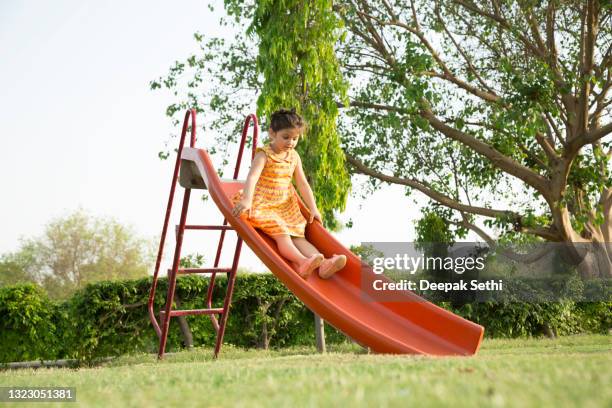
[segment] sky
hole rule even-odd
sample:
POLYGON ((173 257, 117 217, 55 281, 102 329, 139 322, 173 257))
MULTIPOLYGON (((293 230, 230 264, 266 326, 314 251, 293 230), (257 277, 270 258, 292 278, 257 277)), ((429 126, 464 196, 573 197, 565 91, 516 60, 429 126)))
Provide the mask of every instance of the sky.
MULTIPOLYGON (((96 217, 113 217, 146 239, 157 239, 161 231, 175 158, 161 162, 157 155, 174 129, 164 111, 174 100, 170 94, 149 89, 150 81, 165 75, 172 64, 199 50, 192 34, 197 31, 208 36, 232 36, 218 23, 222 7, 211 13, 205 1, 191 0, 168 1, 152 0, 109 1, 73 0, 2 0, 0 4, 0 46, 2 57, 0 67, 0 178, 2 195, 0 201, 0 254, 17 250, 22 239, 41 235, 47 223, 81 208, 96 217)), ((366 200, 351 196, 341 220, 353 219, 354 227, 335 234, 347 246, 364 242, 413 240, 418 208, 399 186, 387 186, 366 200)), ((202 253, 207 260, 213 258, 219 233, 187 231, 182 254, 202 253)), ((195 224, 221 224, 222 216, 211 201, 203 202, 193 193, 187 222, 195 224)), ((261 272, 266 267, 246 248, 242 253, 240 266, 261 272)), ((233 243, 225 249, 222 265, 230 265, 233 243)), ((172 256, 173 240, 166 247, 164 266, 172 256)), ((178 194, 172 221, 178 223, 180 199, 178 194)))

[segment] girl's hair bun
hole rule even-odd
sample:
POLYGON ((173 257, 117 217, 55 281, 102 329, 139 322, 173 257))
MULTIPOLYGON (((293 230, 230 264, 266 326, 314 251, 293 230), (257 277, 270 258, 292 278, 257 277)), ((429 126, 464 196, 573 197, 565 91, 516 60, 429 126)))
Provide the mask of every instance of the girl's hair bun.
POLYGON ((289 110, 285 109, 280 109, 271 114, 271 119, 270 126, 272 130, 276 132, 284 129, 293 128, 304 128, 304 122, 301 116, 296 112, 296 108, 294 107, 289 110))

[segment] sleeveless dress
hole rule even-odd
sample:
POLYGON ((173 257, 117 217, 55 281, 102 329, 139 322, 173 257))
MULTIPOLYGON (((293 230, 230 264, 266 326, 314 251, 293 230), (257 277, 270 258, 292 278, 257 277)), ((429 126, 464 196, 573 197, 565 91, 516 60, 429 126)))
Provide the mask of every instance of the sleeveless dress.
MULTIPOLYGON (((288 235, 298 237, 304 237, 306 220, 301 213, 298 202, 297 193, 292 183, 292 177, 298 161, 298 154, 294 149, 287 153, 275 153, 269 145, 257 148, 257 152, 262 151, 266 154, 266 162, 254 190, 251 214, 248 220, 252 226, 261 230, 268 235, 288 235)), ((231 198, 234 205, 242 199, 243 189, 231 198)))

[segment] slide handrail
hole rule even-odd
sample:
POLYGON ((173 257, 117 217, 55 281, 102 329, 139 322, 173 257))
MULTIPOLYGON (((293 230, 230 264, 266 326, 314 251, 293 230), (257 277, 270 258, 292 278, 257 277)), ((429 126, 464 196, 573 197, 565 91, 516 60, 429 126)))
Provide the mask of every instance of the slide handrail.
POLYGON ((235 181, 237 178, 239 173, 243 152, 246 141, 247 132, 251 121, 253 122, 254 132, 253 130, 252 145, 252 154, 251 159, 252 161, 256 153, 258 138, 259 128, 257 115, 253 114, 249 114, 245 119, 243 127, 239 150, 233 178, 235 181))
MULTIPOLYGON (((233 176, 233 180, 237 180, 238 177, 247 135, 250 123, 253 122, 252 153, 251 159, 253 159, 256 152, 259 129, 257 116, 254 114, 249 114, 245 119, 242 132, 238 154, 237 160, 233 176)), ((213 266, 217 268, 220 262, 221 254, 225 237, 226 231, 222 229, 220 236, 213 266)), ((208 308, 212 308, 212 300, 214 284, 216 274, 213 273, 210 278, 211 279, 207 293, 206 304, 208 308)), ((216 331, 219 329, 219 324, 217 319, 214 315, 210 315, 211 321, 213 326, 216 331)), ((225 217, 222 226, 227 226, 229 221, 225 217)))
POLYGON ((153 308, 155 293, 157 285, 157 280, 159 272, 170 216, 180 168, 181 160, 181 153, 185 143, 185 139, 189 124, 189 119, 191 119, 190 147, 195 147, 196 137, 196 109, 189 109, 185 114, 182 130, 179 142, 179 146, 172 179, 169 197, 167 205, 164 223, 160 239, 160 243, 157 256, 153 278, 153 281, 148 302, 148 311, 150 319, 158 336, 161 336, 161 329, 155 315, 153 308))

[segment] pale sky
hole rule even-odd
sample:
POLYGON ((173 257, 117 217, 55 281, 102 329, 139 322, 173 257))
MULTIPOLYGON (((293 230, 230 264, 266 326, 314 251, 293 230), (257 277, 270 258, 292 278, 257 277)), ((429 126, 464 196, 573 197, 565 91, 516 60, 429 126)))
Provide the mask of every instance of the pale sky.
MULTIPOLYGON (((164 1, 156 0, 104 1, 78 0, 2 0, 0 4, 0 44, 2 55, 0 66, 0 176, 2 191, 0 218, 0 253, 17 250, 20 238, 40 235, 50 219, 68 214, 80 207, 95 216, 111 216, 132 227, 141 237, 150 238, 160 235, 172 172, 173 160, 161 161, 156 157, 172 130, 169 119, 164 114, 166 106, 173 101, 171 95, 149 90, 149 81, 166 74, 171 64, 199 50, 192 33, 198 31, 206 35, 231 35, 218 25, 218 16, 209 12, 205 1, 191 0, 164 1)), ((414 221, 419 215, 417 206, 404 196, 402 187, 394 186, 385 188, 365 201, 352 196, 342 220, 354 220, 354 227, 335 234, 346 245, 377 241, 409 241, 414 239, 414 221)), ((183 254, 198 252, 210 259, 214 257, 218 233, 188 232, 185 238, 183 254)), ((202 204, 198 194, 193 194, 188 223, 219 224, 223 219, 211 200, 202 204)), ((240 265, 258 271, 266 269, 249 250, 243 250, 240 265)), ((222 266, 229 265, 234 245, 228 245, 222 266)), ((181 195, 177 194, 174 223, 178 223, 181 195)), ((172 242, 167 248, 165 259, 171 259, 172 242)))

